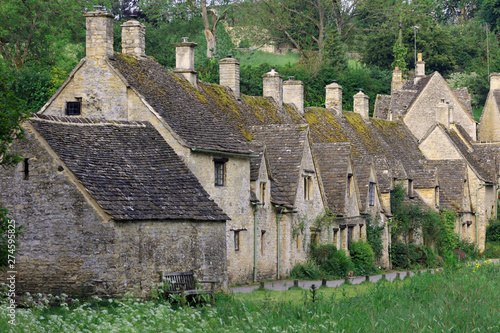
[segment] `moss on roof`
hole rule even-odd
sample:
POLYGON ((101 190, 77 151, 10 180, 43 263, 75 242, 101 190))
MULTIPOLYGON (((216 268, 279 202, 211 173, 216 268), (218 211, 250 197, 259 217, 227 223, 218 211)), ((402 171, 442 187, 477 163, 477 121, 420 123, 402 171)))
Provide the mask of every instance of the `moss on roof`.
POLYGON ((335 117, 331 112, 326 109, 317 107, 312 107, 307 109, 304 115, 307 122, 311 127, 311 133, 316 142, 320 143, 345 142, 351 142, 347 136, 342 130, 335 117))
POLYGON ((353 127, 356 131, 359 137, 364 140, 364 144, 372 153, 376 153, 381 148, 377 140, 374 138, 372 133, 363 120, 360 115, 354 112, 342 112, 348 121, 353 127))

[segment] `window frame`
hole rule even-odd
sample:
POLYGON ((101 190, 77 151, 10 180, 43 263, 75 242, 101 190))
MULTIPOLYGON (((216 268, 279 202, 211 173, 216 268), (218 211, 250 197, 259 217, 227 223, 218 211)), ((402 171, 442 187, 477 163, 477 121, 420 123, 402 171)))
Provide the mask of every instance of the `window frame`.
POLYGON ((304 176, 304 200, 307 201, 311 201, 312 199, 312 176, 304 176))
POLYGON ((226 185, 226 175, 225 177, 226 171, 226 165, 225 165, 228 160, 227 158, 218 158, 213 160, 214 162, 214 186, 218 187, 222 187, 226 185))
POLYGON ((368 192, 369 198, 369 206, 374 206, 375 198, 376 185, 375 187, 376 182, 370 181, 369 184, 369 194, 368 192))
POLYGON ((234 230, 234 234, 233 243, 235 251, 240 251, 240 230, 234 230))
POLYGON ((82 99, 80 98, 76 98, 76 101, 66 101, 66 106, 65 115, 68 116, 81 116, 82 106, 82 99))

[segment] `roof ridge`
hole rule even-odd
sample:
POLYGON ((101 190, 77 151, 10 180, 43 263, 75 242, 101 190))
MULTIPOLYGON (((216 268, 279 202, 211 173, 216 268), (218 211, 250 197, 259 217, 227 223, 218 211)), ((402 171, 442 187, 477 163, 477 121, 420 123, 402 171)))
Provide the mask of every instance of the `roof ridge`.
POLYGON ((114 120, 110 120, 99 118, 73 117, 56 116, 37 114, 32 114, 29 119, 32 121, 41 121, 50 123, 54 123, 66 125, 87 126, 115 126, 138 127, 146 127, 150 123, 146 121, 136 121, 114 120))

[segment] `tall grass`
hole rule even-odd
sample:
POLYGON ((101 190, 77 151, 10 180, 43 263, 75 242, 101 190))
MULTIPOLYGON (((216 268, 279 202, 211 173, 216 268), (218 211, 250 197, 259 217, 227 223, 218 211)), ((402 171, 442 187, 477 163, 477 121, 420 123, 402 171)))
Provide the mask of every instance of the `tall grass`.
POLYGON ((294 64, 300 60, 300 53, 295 53, 289 52, 285 54, 276 54, 265 52, 258 50, 247 52, 238 52, 237 58, 242 66, 247 65, 257 66, 261 64, 266 63, 272 66, 285 66, 294 64))
MULTIPOLYGON (((11 328, 13 332, 296 332, 443 332, 500 331, 500 266, 488 263, 478 265, 451 267, 440 273, 433 274, 423 273, 399 283, 380 282, 368 289, 366 293, 352 297, 336 297, 335 293, 327 294, 322 288, 318 291, 314 302, 306 295, 302 299, 270 298, 265 291, 258 297, 231 295, 219 295, 215 307, 187 308, 177 309, 167 303, 151 302, 142 302, 132 299, 104 301, 72 307, 30 309, 17 311, 17 326, 11 328)), ((6 305, 1 305, 0 310, 0 331, 8 331, 6 305)))

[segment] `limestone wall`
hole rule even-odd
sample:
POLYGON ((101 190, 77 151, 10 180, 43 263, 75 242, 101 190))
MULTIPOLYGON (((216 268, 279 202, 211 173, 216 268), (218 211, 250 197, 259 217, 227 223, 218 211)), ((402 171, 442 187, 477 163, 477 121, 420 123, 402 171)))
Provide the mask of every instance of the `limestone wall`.
MULTIPOLYGON (((24 227, 24 235, 20 237, 16 265, 18 273, 18 284, 16 289, 17 293, 32 292, 61 293, 81 292, 82 282, 89 290, 112 294, 120 294, 134 287, 148 291, 152 282, 159 281, 158 271, 168 272, 194 270, 200 278, 226 280, 225 223, 219 222, 158 221, 154 222, 135 221, 116 223, 102 212, 55 154, 47 153, 46 146, 35 137, 35 132, 28 130, 27 140, 15 143, 13 148, 29 159, 29 178, 25 180, 23 163, 12 169, 0 169, 0 201, 11 213, 17 224, 24 227)), ((4 278, 6 273, 2 271, 0 278, 4 278)))
POLYGON ((480 141, 500 141, 500 126, 497 125, 500 124, 500 113, 497 106, 493 93, 490 92, 486 101, 481 118, 481 122, 479 126, 478 132, 480 141))
POLYGON ((46 115, 62 116, 66 116, 66 102, 72 102, 77 101, 77 98, 81 98, 81 116, 91 118, 102 118, 112 120, 127 120, 128 111, 127 88, 123 82, 110 68, 105 62, 95 62, 92 60, 86 60, 84 64, 74 73, 74 75, 61 92, 46 108, 42 113, 46 115))

